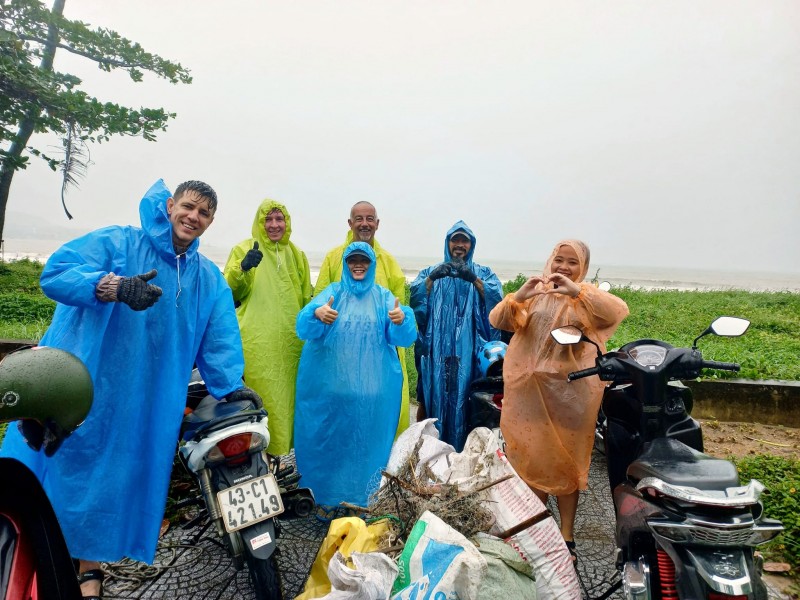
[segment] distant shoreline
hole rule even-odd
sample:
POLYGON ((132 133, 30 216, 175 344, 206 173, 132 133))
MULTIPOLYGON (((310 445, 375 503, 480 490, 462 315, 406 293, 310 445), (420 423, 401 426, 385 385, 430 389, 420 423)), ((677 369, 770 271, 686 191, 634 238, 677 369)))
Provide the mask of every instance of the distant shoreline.
MULTIPOLYGON (((664 289, 688 291, 740 290, 753 291, 781 291, 800 292, 800 274, 735 272, 654 267, 641 267, 606 265, 599 264, 591 267, 587 278, 592 278, 597 273, 600 280, 609 281, 613 287, 630 287, 638 289, 664 289)), ((26 258, 45 262, 51 253, 64 242, 53 240, 5 239, 3 259, 10 261, 26 258)), ((501 281, 505 282, 516 278, 518 274, 531 275, 541 271, 542 264, 530 264, 520 261, 497 260, 486 259, 477 262, 491 267, 501 281)), ((437 263, 441 260, 433 257, 406 257, 395 255, 402 267, 407 280, 411 282, 422 268, 437 263)), ((201 252, 222 269, 228 256, 229 249, 201 245, 201 252)), ((308 252, 312 284, 316 280, 325 253, 308 252)))

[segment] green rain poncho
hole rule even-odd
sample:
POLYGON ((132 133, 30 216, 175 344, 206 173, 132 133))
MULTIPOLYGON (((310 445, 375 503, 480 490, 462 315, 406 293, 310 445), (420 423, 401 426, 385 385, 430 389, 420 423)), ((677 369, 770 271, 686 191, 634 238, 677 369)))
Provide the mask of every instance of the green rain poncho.
MULTIPOLYGON (((389 290, 402 303, 406 303, 405 292, 406 277, 396 259, 388 252, 374 238, 372 248, 376 256, 376 274, 375 283, 389 290)), ((344 244, 335 248, 328 252, 323 261, 315 287, 318 292, 331 283, 341 281, 344 251, 354 240, 352 231, 348 231, 344 244)), ((403 375, 403 380, 401 410, 396 435, 398 436, 409 427, 409 394, 408 379, 404 348, 398 348, 398 355, 403 375)))
POLYGON ((296 375, 303 342, 296 337, 295 323, 298 312, 311 298, 310 270, 306 255, 291 242, 291 218, 285 206, 267 198, 259 206, 252 227, 252 238, 243 241, 233 248, 224 270, 224 275, 233 292, 234 299, 238 304, 237 313, 243 344, 245 362, 244 381, 261 396, 269 415, 270 442, 268 452, 275 455, 288 454, 292 444, 296 375), (286 231, 278 242, 270 242, 264 227, 266 216, 274 209, 280 210, 285 217, 286 231), (264 257, 258 266, 245 272, 241 268, 241 261, 257 240, 264 257))

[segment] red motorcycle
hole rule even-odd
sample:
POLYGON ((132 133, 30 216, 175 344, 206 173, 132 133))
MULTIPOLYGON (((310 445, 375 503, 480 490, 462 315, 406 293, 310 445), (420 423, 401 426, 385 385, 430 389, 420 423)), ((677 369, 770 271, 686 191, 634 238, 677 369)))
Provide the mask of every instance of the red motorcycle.
MULTIPOLYGON (((13 483, 0 486, 0 600, 70 600, 82 598, 75 569, 53 509, 36 476, 22 462, 9 458, 0 458, 0 481, 13 483)), ((44 347, 16 351, 0 361, 0 422, 18 420, 29 444, 49 456, 56 452, 64 439, 84 421, 93 401, 93 385, 87 369, 77 357, 62 350, 44 347)))

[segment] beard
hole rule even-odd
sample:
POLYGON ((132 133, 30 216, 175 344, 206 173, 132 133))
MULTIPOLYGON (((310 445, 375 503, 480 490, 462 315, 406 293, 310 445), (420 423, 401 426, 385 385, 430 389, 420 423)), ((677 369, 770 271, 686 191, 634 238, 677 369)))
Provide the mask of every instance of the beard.
POLYGON ((366 231, 358 230, 356 234, 358 241, 366 242, 370 242, 373 236, 373 232, 370 230, 366 231))

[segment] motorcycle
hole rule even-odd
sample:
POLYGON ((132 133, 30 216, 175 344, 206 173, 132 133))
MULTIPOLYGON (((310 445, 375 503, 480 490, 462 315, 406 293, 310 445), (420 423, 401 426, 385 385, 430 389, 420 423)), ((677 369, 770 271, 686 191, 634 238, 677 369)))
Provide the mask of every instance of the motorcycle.
MULTIPOLYGON (((11 458, 0 458, 0 481, 7 482, 0 487, 0 600, 78 600, 81 594, 75 569, 53 509, 38 479, 23 463, 11 458)), ((93 389, 91 378, 84 364, 72 354, 55 348, 39 347, 10 353, 0 363, 0 422, 19 421, 28 442, 51 457, 62 443, 85 419, 92 405, 93 389)))
POLYGON ((175 508, 196 504, 205 506, 205 511, 194 522, 207 518, 211 521, 217 534, 223 541, 238 571, 247 566, 257 600, 281 599, 280 578, 276 563, 277 538, 280 532, 279 516, 307 517, 315 508, 314 496, 310 489, 297 487, 300 477, 292 465, 281 466, 279 458, 265 452, 270 440, 267 412, 248 401, 230 402, 218 401, 210 394, 196 369, 192 375, 187 394, 187 413, 181 427, 182 442, 179 448, 179 457, 184 466, 198 481, 201 495, 176 504, 175 508))
POLYGON ((616 565, 621 573, 621 584, 625 599, 648 600, 652 599, 767 600, 767 591, 762 579, 762 563, 753 548, 774 538, 784 529, 779 521, 765 518, 759 497, 765 486, 755 480, 741 486, 735 464, 703 454, 703 439, 699 423, 691 417, 691 391, 679 381, 698 378, 702 369, 738 371, 738 364, 704 360, 696 344, 707 334, 736 337, 745 333, 750 321, 733 317, 720 317, 695 339, 691 348, 678 348, 657 339, 636 340, 604 355, 597 344, 574 327, 559 328, 550 334, 560 344, 592 343, 599 352, 594 367, 568 374, 569 381, 593 375, 609 383, 603 394, 602 407, 605 418, 603 439, 616 515, 616 565))

